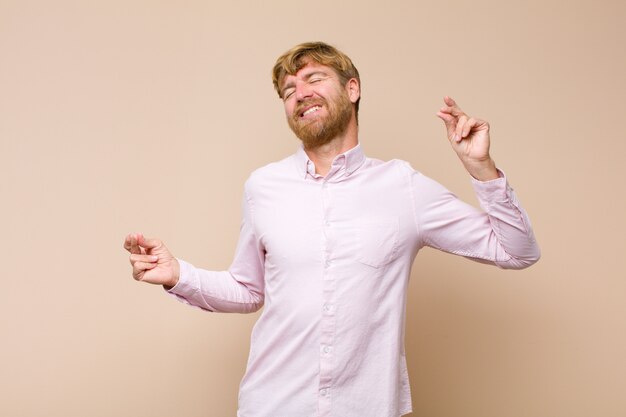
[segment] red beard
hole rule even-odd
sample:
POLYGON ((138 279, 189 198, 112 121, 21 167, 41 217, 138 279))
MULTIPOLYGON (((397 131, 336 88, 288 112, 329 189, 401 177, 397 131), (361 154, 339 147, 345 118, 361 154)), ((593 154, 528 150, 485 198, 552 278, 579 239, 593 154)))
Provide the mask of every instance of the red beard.
POLYGON ((297 137, 302 140, 305 147, 309 149, 318 147, 330 142, 334 138, 344 133, 351 118, 353 105, 344 90, 339 91, 336 99, 332 101, 328 101, 324 99, 312 99, 301 103, 297 105, 291 117, 288 117, 288 124, 297 137), (321 106, 328 113, 325 116, 319 115, 310 119, 302 118, 301 115, 306 108, 317 105, 321 106))

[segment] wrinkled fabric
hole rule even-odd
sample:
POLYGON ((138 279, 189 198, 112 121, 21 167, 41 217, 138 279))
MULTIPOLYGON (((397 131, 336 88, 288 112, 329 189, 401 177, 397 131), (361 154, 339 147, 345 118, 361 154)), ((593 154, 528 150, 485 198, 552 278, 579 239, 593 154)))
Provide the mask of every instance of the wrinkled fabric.
POLYGON ((396 160, 386 162, 366 157, 359 145, 335 159, 325 178, 315 173, 315 166, 301 147, 291 157, 255 170, 245 184, 240 235, 233 263, 227 271, 206 271, 181 260, 180 281, 168 291, 183 302, 208 311, 249 313, 264 308, 252 331, 250 352, 246 371, 240 385, 238 417, 397 417, 412 412, 411 399, 404 345, 406 295, 412 263, 420 248, 428 246, 499 267, 517 269, 526 267, 539 260, 539 251, 528 220, 505 176, 486 182, 471 180, 483 211, 461 201, 442 186, 413 169, 407 162, 396 160))

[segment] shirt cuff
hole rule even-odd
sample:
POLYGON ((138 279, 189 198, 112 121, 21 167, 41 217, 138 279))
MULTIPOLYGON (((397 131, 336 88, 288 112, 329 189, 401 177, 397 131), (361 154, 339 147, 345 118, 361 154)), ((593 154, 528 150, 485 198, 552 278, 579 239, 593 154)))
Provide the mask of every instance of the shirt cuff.
POLYGON ((505 173, 499 169, 497 169, 499 176, 499 178, 487 181, 479 181, 472 177, 471 181, 477 197, 482 206, 484 203, 488 205, 493 203, 506 201, 510 200, 510 193, 511 189, 508 183, 505 173))
POLYGON ((168 293, 179 296, 185 298, 195 293, 195 285, 193 285, 193 271, 194 267, 189 263, 181 259, 177 258, 180 268, 179 275, 179 279, 175 286, 169 289, 163 289, 168 293))

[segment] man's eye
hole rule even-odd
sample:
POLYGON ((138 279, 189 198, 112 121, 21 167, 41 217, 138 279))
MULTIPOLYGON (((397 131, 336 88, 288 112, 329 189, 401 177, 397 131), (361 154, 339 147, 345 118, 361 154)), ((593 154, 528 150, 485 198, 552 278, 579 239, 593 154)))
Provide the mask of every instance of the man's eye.
POLYGON ((314 78, 310 80, 310 83, 316 83, 322 80, 321 78, 314 78))
POLYGON ((284 99, 288 99, 292 94, 293 96, 293 90, 291 90, 289 91, 284 93, 284 99))

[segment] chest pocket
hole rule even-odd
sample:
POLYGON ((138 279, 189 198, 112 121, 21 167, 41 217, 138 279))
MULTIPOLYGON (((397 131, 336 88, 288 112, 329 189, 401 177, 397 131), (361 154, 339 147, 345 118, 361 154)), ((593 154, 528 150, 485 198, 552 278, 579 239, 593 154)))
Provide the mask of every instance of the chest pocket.
POLYGON ((399 223, 397 218, 393 217, 367 217, 359 220, 356 230, 356 244, 357 252, 356 257, 359 262, 375 268, 381 268, 389 263, 397 257, 399 242, 399 223))

